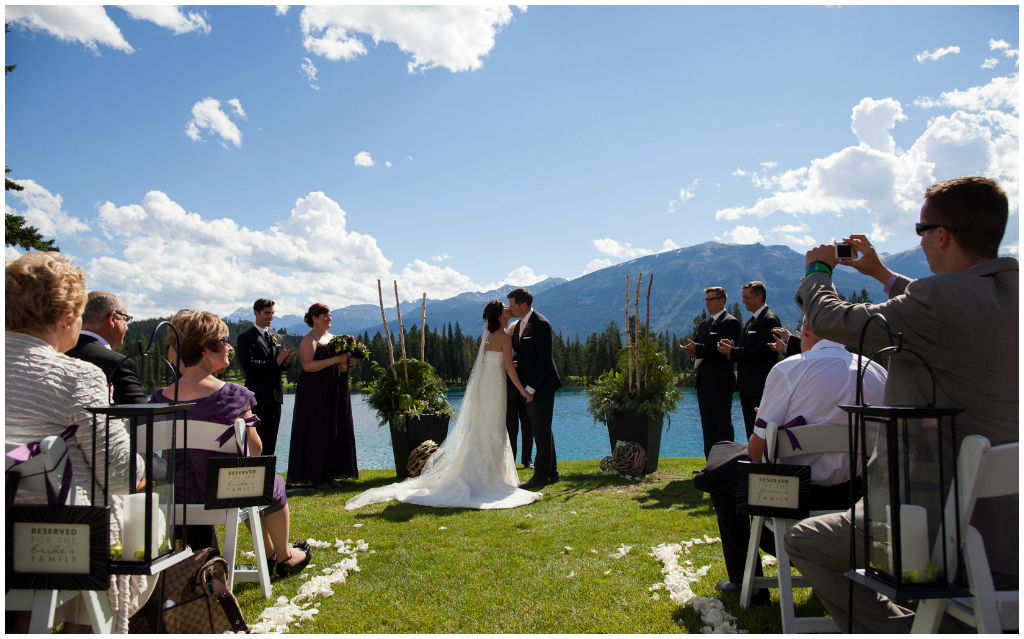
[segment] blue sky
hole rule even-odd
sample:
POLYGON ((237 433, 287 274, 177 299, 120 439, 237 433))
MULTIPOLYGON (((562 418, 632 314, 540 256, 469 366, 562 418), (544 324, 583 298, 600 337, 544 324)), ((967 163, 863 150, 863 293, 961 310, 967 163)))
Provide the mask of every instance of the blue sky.
POLYGON ((25 191, 5 194, 6 211, 23 215, 86 269, 89 286, 119 292, 134 315, 153 316, 188 307, 227 313, 262 296, 278 300, 278 313, 301 313, 315 300, 336 307, 377 301, 376 280, 398 280, 403 299, 438 297, 555 277, 571 278, 642 255, 710 241, 788 245, 794 249, 866 231, 882 252, 898 252, 918 244, 913 231, 924 188, 937 180, 978 173, 1001 181, 1012 201, 1004 250, 1019 252, 1019 14, 1016 6, 651 7, 542 6, 514 7, 183 6, 179 7, 6 7, 5 63, 19 65, 6 79, 5 162, 25 191))

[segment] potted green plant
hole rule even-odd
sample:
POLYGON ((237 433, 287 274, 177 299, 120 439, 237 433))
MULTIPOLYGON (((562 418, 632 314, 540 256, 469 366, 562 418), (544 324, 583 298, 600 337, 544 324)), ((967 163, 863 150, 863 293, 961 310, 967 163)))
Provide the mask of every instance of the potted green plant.
POLYGON ((418 360, 402 358, 390 366, 381 366, 375 362, 372 366, 375 377, 373 383, 363 389, 367 394, 367 403, 376 413, 380 426, 389 425, 396 469, 399 478, 409 477, 407 466, 409 454, 427 439, 441 444, 447 436, 449 422, 453 415, 453 408, 444 394, 447 388, 430 364, 418 360))
POLYGON ((609 371, 600 376, 597 382, 586 389, 588 397, 588 410, 595 421, 603 423, 607 426, 612 455, 617 441, 635 442, 644 447, 647 457, 644 475, 657 470, 662 429, 665 419, 676 407, 681 396, 680 391, 674 387, 674 376, 665 355, 656 349, 656 343, 646 344, 646 360, 639 384, 629 379, 629 357, 636 357, 631 348, 621 348, 618 355, 618 369, 623 372, 609 371))

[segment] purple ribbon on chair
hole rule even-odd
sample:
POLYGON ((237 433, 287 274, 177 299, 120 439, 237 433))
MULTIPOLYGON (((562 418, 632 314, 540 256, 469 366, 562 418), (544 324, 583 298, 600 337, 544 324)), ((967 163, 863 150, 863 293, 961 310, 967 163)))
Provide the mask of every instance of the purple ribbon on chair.
MULTIPOLYGON (((792 447, 795 450, 802 450, 797 437, 789 429, 807 424, 805 418, 801 415, 778 427, 779 433, 785 433, 788 437, 792 447)), ((766 428, 768 424, 760 418, 756 418, 754 426, 757 427, 766 428)), ((776 438, 774 449, 772 457, 773 462, 778 458, 778 438, 776 438)))
MULTIPOLYGON (((209 418, 211 422, 230 425, 224 432, 215 439, 222 446, 235 436, 234 420, 229 419, 219 415, 215 415, 209 418)), ((254 415, 244 419, 247 427, 254 427, 262 423, 257 416, 254 415)), ((247 455, 247 436, 243 441, 243 449, 238 451, 242 455, 247 455)))
MULTIPOLYGON (((14 469, 21 464, 37 456, 41 450, 41 441, 27 443, 4 453, 8 457, 16 463, 5 473, 6 495, 6 512, 10 513, 18 487, 23 476, 14 469)), ((70 491, 73 481, 73 469, 71 464, 69 463, 63 476, 59 492, 55 493, 49 481, 45 481, 48 504, 52 506, 64 504, 70 491)), ((59 436, 66 441, 70 441, 80 427, 76 424, 68 427, 59 436)), ((61 464, 68 453, 66 449, 64 455, 57 461, 57 465, 61 464)), ((45 475, 48 471, 41 473, 36 473, 45 475)))

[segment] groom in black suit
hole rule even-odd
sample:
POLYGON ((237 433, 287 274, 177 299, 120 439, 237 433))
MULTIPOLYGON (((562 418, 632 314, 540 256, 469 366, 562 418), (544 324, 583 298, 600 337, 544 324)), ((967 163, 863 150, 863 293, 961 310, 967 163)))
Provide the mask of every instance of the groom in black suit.
POLYGON ((283 398, 282 372, 289 368, 295 354, 292 349, 284 349, 280 344, 276 333, 269 328, 274 316, 274 301, 262 298, 254 303, 254 326, 239 336, 237 352, 240 364, 245 373, 245 387, 254 393, 257 404, 252 411, 260 420, 257 431, 263 444, 263 455, 275 455, 283 398))
POLYGON ((102 370, 112 388, 112 403, 117 404, 148 403, 148 398, 141 388, 136 362, 115 351, 122 345, 131 316, 127 314, 125 305, 117 295, 104 291, 91 291, 83 315, 83 321, 77 344, 65 354, 93 364, 102 370))
POLYGON ((743 328, 739 340, 735 342, 724 338, 719 341, 718 350, 737 365, 737 389, 739 396, 748 440, 753 434, 754 423, 757 416, 756 409, 760 404, 768 374, 778 361, 778 354, 772 347, 774 340, 773 329, 782 326, 779 317, 766 306, 766 287, 761 281, 754 281, 742 286, 742 298, 744 305, 751 315, 743 328))
POLYGON ((519 287, 508 294, 509 306, 513 316, 520 320, 512 334, 512 344, 515 354, 517 374, 526 391, 533 395, 533 401, 527 402, 519 395, 518 400, 525 408, 536 444, 536 452, 534 462, 534 476, 519 487, 526 489, 534 489, 559 480, 552 424, 555 393, 562 385, 552 354, 552 341, 553 333, 550 323, 539 313, 532 309, 533 295, 527 290, 519 287))
POLYGON ((695 358, 697 398, 701 419, 705 457, 707 457, 713 445, 720 441, 734 441, 734 432, 731 420, 732 396, 735 389, 735 376, 732 363, 717 348, 719 341, 725 339, 734 341, 739 338, 740 328, 739 321, 725 310, 727 295, 723 287, 710 287, 705 289, 705 304, 710 317, 699 325, 696 335, 696 342, 687 338, 687 344, 679 346, 689 355, 695 358))

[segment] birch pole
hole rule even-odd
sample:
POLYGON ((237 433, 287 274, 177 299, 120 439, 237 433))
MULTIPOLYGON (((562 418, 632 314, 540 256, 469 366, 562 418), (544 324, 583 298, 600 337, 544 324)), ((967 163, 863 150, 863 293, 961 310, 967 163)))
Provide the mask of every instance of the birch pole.
POLYGON ((381 282, 378 278, 378 286, 380 307, 385 333, 385 337, 387 344, 391 371, 393 375, 393 378, 397 380, 397 374, 393 367, 394 367, 394 360, 391 336, 388 328, 383 303, 381 282))
POLYGON ((422 299, 421 332, 420 330, 421 361, 425 361, 425 343, 426 339, 425 334, 425 323, 426 301, 427 294, 424 291, 422 299))
POLYGON ((626 295, 625 318, 625 326, 624 330, 626 339, 628 370, 628 392, 632 394, 632 381, 633 377, 632 368, 632 352, 630 344, 629 315, 630 289, 630 277, 628 273, 626 276, 626 295))
POLYGON ((653 283, 653 273, 649 277, 649 281, 646 300, 646 316, 645 339, 645 352, 644 381, 644 387, 647 388, 649 381, 649 344, 650 330, 649 326, 650 308, 650 299, 651 287, 653 283))
POLYGON ((401 317, 399 294, 398 292, 397 281, 394 281, 394 285, 396 300, 396 308, 400 331, 400 341, 403 363, 404 374, 406 383, 410 382, 409 381, 406 358, 406 351, 404 335, 404 328, 401 317))
POLYGON ((637 289, 636 310, 635 314, 637 319, 636 338, 635 342, 637 346, 635 350, 637 363, 636 369, 637 373, 637 392, 640 392, 640 283, 643 282, 643 272, 641 272, 637 279, 637 289))

